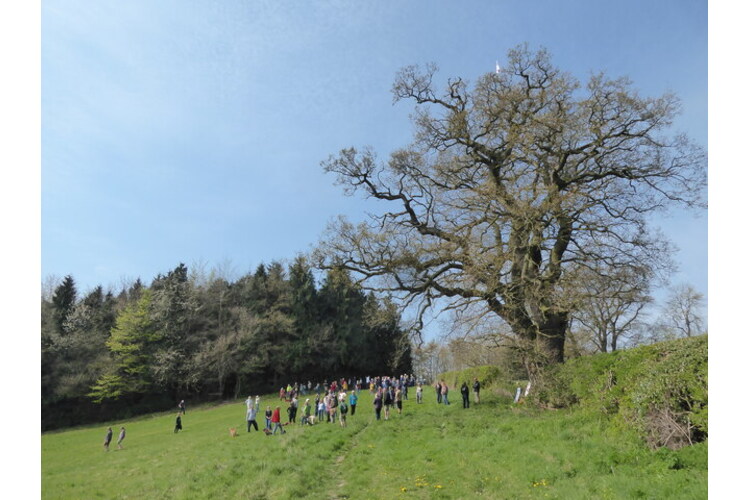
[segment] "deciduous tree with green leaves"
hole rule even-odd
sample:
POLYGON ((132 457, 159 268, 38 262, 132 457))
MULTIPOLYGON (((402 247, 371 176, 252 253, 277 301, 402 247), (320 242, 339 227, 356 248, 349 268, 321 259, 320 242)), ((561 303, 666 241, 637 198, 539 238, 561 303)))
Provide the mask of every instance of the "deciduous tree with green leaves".
POLYGON ((118 317, 107 344, 113 358, 111 369, 99 378, 88 395, 96 402, 101 402, 105 399, 116 399, 127 394, 144 393, 151 387, 153 380, 150 368, 156 343, 162 339, 151 318, 152 291, 144 288, 139 299, 125 308, 118 317))

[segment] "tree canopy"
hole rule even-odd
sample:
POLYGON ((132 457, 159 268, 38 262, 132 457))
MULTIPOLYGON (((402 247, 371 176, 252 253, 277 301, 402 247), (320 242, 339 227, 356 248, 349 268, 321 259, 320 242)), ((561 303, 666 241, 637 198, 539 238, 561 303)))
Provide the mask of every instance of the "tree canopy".
POLYGON ((508 323, 517 337, 530 343, 548 362, 561 361, 571 313, 585 289, 579 285, 583 275, 596 273, 607 279, 659 270, 668 245, 649 225, 649 214, 673 207, 702 207, 706 178, 705 152, 683 135, 668 133, 680 105, 677 96, 641 97, 628 79, 595 74, 584 84, 553 65, 546 50, 531 52, 525 45, 511 50, 501 71, 481 76, 473 86, 461 78, 451 78, 440 92, 434 82, 438 70, 435 65, 406 67, 397 74, 393 87, 394 101, 408 100, 416 103, 413 143, 391 153, 387 161, 379 161, 373 149, 346 149, 322 163, 325 172, 333 173, 348 194, 357 193, 383 202, 384 209, 359 225, 342 218, 332 224, 317 253, 323 267, 340 266, 353 273, 365 287, 399 296, 402 306, 418 305, 417 324, 439 298, 447 309, 477 308, 508 323))
POLYGON ((410 373, 411 365, 410 345, 394 304, 365 293, 343 269, 333 269, 324 274, 322 286, 317 285, 309 261, 301 255, 289 266, 274 261, 233 281, 216 275, 203 280, 191 275, 183 263, 146 286, 138 280, 116 297, 98 286, 81 300, 75 298, 73 278, 65 277, 53 298, 42 297, 42 425, 65 425, 65 409, 71 409, 71 423, 94 417, 102 407, 113 408, 120 403, 125 411, 162 409, 180 397, 216 398, 237 397, 246 392, 277 390, 280 384, 372 375, 410 373))

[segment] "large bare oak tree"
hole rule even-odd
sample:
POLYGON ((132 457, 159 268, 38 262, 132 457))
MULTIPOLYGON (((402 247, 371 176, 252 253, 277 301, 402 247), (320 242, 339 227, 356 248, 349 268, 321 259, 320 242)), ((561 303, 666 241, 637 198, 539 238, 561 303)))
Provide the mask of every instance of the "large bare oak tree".
POLYGON ((548 362, 561 362, 572 309, 580 300, 580 278, 593 272, 616 279, 628 270, 656 265, 668 245, 647 226, 649 214, 675 206, 701 206, 706 182, 706 153, 683 135, 669 135, 672 121, 679 109, 679 99, 670 93, 656 98, 641 97, 627 78, 610 79, 603 74, 593 75, 585 85, 553 65, 546 50, 531 53, 525 45, 512 49, 502 70, 482 76, 472 87, 461 78, 449 79, 443 92, 435 88, 436 65, 404 67, 397 75, 393 88, 394 101, 409 100, 416 102, 414 140, 408 147, 392 152, 387 162, 380 162, 371 148, 347 149, 323 162, 324 170, 335 174, 348 194, 358 193, 384 202, 385 209, 356 226, 343 218, 332 224, 318 251, 324 266, 342 266, 355 274, 366 287, 399 296, 405 306, 417 306, 417 325, 425 311, 439 301, 441 308, 482 308, 507 322, 516 336, 547 355, 548 362))

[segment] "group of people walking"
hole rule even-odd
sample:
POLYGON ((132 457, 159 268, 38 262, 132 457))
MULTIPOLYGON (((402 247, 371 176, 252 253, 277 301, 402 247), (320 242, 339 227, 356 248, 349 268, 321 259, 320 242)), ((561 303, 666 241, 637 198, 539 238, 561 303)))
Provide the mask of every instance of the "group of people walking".
MULTIPOLYGON (((175 422, 174 433, 176 433, 182 429, 182 421, 181 416, 185 414, 186 410, 186 405, 183 398, 178 405, 178 411, 175 422)), ((113 432, 111 427, 109 427, 105 435, 104 446, 105 451, 109 451, 109 447, 113 436, 113 432)), ((123 449, 122 442, 124 441, 126 434, 125 426, 122 426, 117 440, 118 450, 123 449)))
POLYGON ((390 386, 385 388, 381 387, 377 389, 373 403, 377 420, 381 420, 381 411, 384 410, 384 420, 389 420, 392 407, 396 406, 399 415, 402 413, 404 395, 404 391, 399 387, 390 386))
MULTIPOLYGON (((463 408, 469 408, 469 389, 468 385, 466 381, 464 381, 460 389, 462 397, 463 408)), ((480 399, 479 393, 480 391, 480 383, 476 377, 473 384, 472 389, 474 396, 474 402, 479 405, 480 399)))
MULTIPOLYGON (((104 447, 105 451, 109 451, 109 447, 113 436, 113 432, 112 427, 108 427, 107 434, 106 432, 104 443, 104 447)), ((118 450, 123 449, 122 444, 126 434, 125 427, 121 427, 117 442, 118 450)))
MULTIPOLYGON (((416 400, 419 405, 423 402, 423 388, 421 382, 417 383, 413 376, 403 375, 398 377, 381 376, 352 380, 342 379, 323 384, 317 383, 313 388, 312 383, 288 385, 280 389, 279 394, 280 399, 289 403, 287 425, 295 423, 299 404, 298 397, 299 392, 311 391, 317 393, 313 403, 310 398, 306 398, 302 411, 301 425, 312 425, 317 422, 339 423, 345 428, 347 413, 355 416, 360 390, 367 387, 374 396, 373 403, 376 420, 389 420, 394 406, 399 415, 403 410, 403 401, 408 399, 409 387, 416 385, 416 400)), ((276 434, 278 430, 284 433, 280 418, 280 406, 273 411, 269 405, 266 410, 266 434, 276 434)), ((435 384, 438 404, 449 405, 448 385, 442 380, 435 384)), ((258 396, 254 403, 250 396, 246 401, 248 408, 248 433, 253 426, 257 431, 257 424, 253 418, 258 409, 258 396)), ((475 403, 479 403, 480 382, 475 378, 473 389, 475 396, 475 403)), ((462 389, 464 400, 464 407, 468 409, 468 385, 464 382, 462 389)))
MULTIPOLYGON (((356 414, 360 390, 367 386, 375 396, 374 404, 377 420, 381 419, 382 410, 385 409, 384 420, 390 419, 391 408, 395 406, 399 414, 403 411, 403 400, 408 398, 408 387, 416 381, 413 376, 403 375, 399 377, 367 377, 363 379, 346 379, 334 380, 329 384, 326 380, 322 386, 319 382, 313 387, 312 383, 288 385, 279 389, 279 398, 287 403, 287 422, 282 425, 280 405, 272 410, 270 405, 266 406, 264 432, 268 435, 286 432, 283 427, 297 422, 299 407, 299 394, 306 395, 310 390, 310 397, 306 398, 301 409, 300 425, 313 425, 318 422, 339 423, 341 427, 347 427, 347 416, 356 414), (314 391, 316 397, 311 397, 314 391)), ((245 401, 246 409, 247 433, 254 429, 258 432, 257 414, 260 410, 260 398, 249 396, 245 401)), ((418 390, 418 398, 421 398, 421 383, 418 390)))
MULTIPOLYGON (((352 380, 341 379, 330 382, 318 383, 313 387, 311 383, 288 385, 280 389, 279 394, 280 399, 288 403, 287 412, 288 418, 286 423, 282 424, 280 405, 272 410, 270 405, 266 407, 264 432, 269 435, 286 432, 283 426, 297 423, 297 415, 299 407, 298 393, 315 392, 316 396, 306 398, 301 410, 300 425, 313 425, 317 422, 339 423, 342 427, 346 427, 347 414, 355 415, 361 389, 366 386, 374 396, 373 403, 376 420, 389 420, 394 406, 398 414, 402 413, 404 400, 408 399, 408 387, 416 384, 413 376, 403 375, 399 377, 390 377, 386 376, 352 380)), ((258 432, 257 415, 260 408, 260 398, 249 396, 246 401, 247 409, 246 417, 248 433, 253 428, 258 432)), ((449 388, 443 379, 435 383, 438 404, 449 405, 449 388)), ((469 385, 464 381, 460 389, 464 408, 469 408, 469 385)), ((476 405, 480 402, 480 381, 475 377, 472 388, 476 405)), ((420 381, 416 386, 416 402, 420 405, 423 401, 423 388, 420 381)))
MULTIPOLYGON (((297 384, 283 388, 279 391, 280 399, 288 403, 287 411, 287 422, 282 425, 281 412, 281 407, 277 406, 272 410, 270 404, 265 409, 265 426, 263 430, 267 435, 273 435, 278 432, 285 433, 283 426, 297 423, 297 415, 300 411, 300 425, 312 425, 326 421, 330 423, 338 422, 342 427, 346 427, 346 419, 350 410, 352 417, 356 412, 358 400, 359 384, 355 384, 353 388, 347 392, 348 385, 346 381, 341 382, 335 381, 328 385, 322 395, 319 391, 314 398, 306 398, 300 410, 297 390, 299 390, 297 384)), ((260 408, 260 399, 258 395, 254 399, 250 396, 246 401, 247 412, 246 416, 248 433, 253 428, 258 432, 257 415, 260 408)), ((316 389, 321 389, 320 384, 316 384, 316 389)))
MULTIPOLYGON (((287 422, 282 425, 281 406, 277 405, 274 410, 268 404, 264 412, 265 424, 262 430, 266 435, 285 434, 284 426, 296 423, 299 403, 298 395, 315 392, 316 396, 306 398, 301 409, 300 425, 313 425, 317 422, 339 423, 341 427, 347 427, 347 415, 355 416, 358 403, 360 390, 366 386, 374 396, 373 403, 376 420, 389 420, 394 406, 398 414, 402 413, 404 400, 408 399, 408 387, 416 385, 416 404, 423 404, 423 387, 421 382, 416 382, 413 376, 403 375, 399 377, 368 377, 364 379, 343 379, 316 384, 313 389, 312 383, 288 385, 280 389, 279 394, 281 400, 289 403, 287 410, 287 422)), ((260 396, 246 398, 246 420, 248 433, 253 429, 260 432, 260 427, 257 421, 261 407, 260 396)), ((450 405, 448 395, 450 390, 443 379, 434 384, 438 404, 450 405)), ((182 416, 186 414, 185 401, 181 400, 175 422, 174 434, 182 430, 182 416)), ((460 389, 464 408, 469 408, 469 386, 465 380, 460 389)), ((472 388, 476 405, 480 402, 480 381, 475 377, 472 388)), ((107 452, 112 439, 112 430, 110 426, 105 437, 104 447, 107 452)), ((122 442, 125 437, 125 428, 122 426, 117 443, 118 449, 122 449, 122 442)))
MULTIPOLYGON (((438 404, 450 405, 448 397, 449 390, 447 385, 443 379, 435 383, 436 396, 438 404)), ((469 388, 467 383, 465 380, 461 386, 460 390, 462 397, 463 408, 469 408, 470 405, 469 400, 469 388)), ((480 381, 475 377, 472 387, 472 390, 474 394, 474 402, 479 405, 480 401, 480 381)), ((421 397, 418 392, 418 399, 421 397)))

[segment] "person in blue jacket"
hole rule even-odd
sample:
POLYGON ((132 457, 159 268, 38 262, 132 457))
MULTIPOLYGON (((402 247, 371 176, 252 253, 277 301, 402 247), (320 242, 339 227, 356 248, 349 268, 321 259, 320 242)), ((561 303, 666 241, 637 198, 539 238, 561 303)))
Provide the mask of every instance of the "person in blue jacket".
POLYGON ((351 409, 351 415, 354 416, 356 410, 356 406, 358 401, 358 397, 355 391, 352 391, 349 397, 349 405, 351 409))

